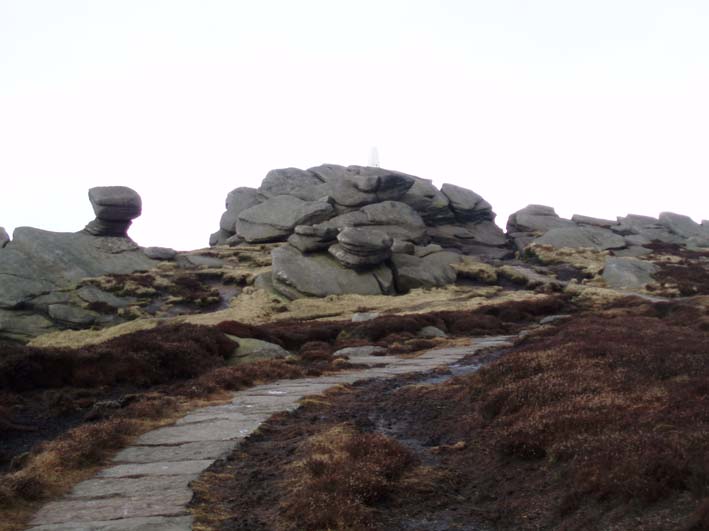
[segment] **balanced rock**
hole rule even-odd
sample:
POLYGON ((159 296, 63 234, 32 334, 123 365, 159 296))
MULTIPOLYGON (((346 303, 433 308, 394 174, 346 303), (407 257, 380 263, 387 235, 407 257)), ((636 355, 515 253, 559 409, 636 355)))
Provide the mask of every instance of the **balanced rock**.
POLYGON ((88 195, 95 214, 96 218, 85 227, 85 231, 96 236, 112 236, 125 237, 133 219, 141 215, 142 203, 140 196, 133 189, 122 186, 109 186, 107 187, 95 187, 90 189, 88 195))

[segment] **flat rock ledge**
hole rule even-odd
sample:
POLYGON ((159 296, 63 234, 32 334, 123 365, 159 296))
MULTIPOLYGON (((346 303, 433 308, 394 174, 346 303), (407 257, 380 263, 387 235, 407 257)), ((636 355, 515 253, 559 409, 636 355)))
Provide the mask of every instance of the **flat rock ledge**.
POLYGON ((193 495, 190 483, 217 460, 226 456, 274 413, 296 409, 300 399, 308 395, 318 394, 333 386, 374 378, 388 378, 412 372, 423 372, 454 363, 463 357, 486 348, 510 346, 510 335, 476 339, 468 346, 431 350, 416 358, 404 359, 394 356, 373 356, 367 351, 353 352, 349 360, 356 364, 376 363, 378 367, 361 369, 323 377, 279 381, 235 393, 230 403, 195 410, 172 425, 146 433, 114 457, 112 466, 101 471, 93 478, 80 483, 63 499, 46 504, 31 520, 31 531, 187 531, 192 529, 193 520, 187 507, 193 495))

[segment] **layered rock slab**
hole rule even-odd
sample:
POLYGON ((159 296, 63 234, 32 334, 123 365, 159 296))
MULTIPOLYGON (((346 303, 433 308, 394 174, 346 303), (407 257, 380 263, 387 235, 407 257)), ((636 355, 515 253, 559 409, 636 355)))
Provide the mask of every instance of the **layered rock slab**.
POLYGON ((324 253, 306 256, 288 244, 272 250, 273 267, 272 280, 275 289, 290 298, 297 298, 307 296, 324 297, 328 295, 351 293, 366 295, 392 294, 394 292, 392 271, 387 267, 382 265, 366 271, 358 271, 345 267, 332 257, 324 253))
POLYGON ((280 195, 243 211, 237 216, 236 228, 237 234, 252 243, 282 241, 292 234, 297 225, 315 224, 326 220, 334 215, 334 209, 329 203, 317 201, 304 201, 296 197, 287 195, 280 195))

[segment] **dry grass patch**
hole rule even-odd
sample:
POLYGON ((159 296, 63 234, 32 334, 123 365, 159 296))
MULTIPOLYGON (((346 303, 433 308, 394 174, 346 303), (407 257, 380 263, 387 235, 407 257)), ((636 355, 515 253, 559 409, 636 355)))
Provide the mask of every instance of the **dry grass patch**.
POLYGON ((330 529, 347 530, 359 530, 371 528, 371 514, 374 506, 384 501, 392 492, 403 475, 415 465, 416 460, 412 452, 395 440, 380 434, 358 432, 348 425, 339 425, 306 440, 301 449, 301 456, 292 466, 284 487, 285 494, 280 511, 287 524, 282 525, 284 529, 297 529, 305 531, 330 529))

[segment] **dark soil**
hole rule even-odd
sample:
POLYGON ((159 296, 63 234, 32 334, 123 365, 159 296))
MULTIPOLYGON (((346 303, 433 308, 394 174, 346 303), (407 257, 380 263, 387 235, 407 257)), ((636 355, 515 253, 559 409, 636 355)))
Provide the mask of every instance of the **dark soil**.
POLYGON ((645 246, 654 250, 655 263, 661 270, 653 276, 660 285, 660 294, 666 290, 677 290, 681 296, 709 295, 709 251, 693 251, 679 245, 656 242, 645 246), (677 257, 677 261, 669 262, 660 258, 669 255, 677 257))
POLYGON ((709 530, 709 335, 706 328, 707 307, 690 301, 657 304, 631 299, 600 312, 579 315, 545 332, 534 334, 479 372, 436 384, 406 378, 370 382, 331 393, 321 400, 308 402, 295 412, 274 417, 225 461, 215 466, 198 481, 193 509, 204 529, 237 530, 295 530, 348 529, 412 530, 486 529, 639 530, 709 530), (339 449, 352 437, 376 433, 397 459, 396 475, 381 479, 377 463, 339 449), (356 494, 342 476, 360 468, 374 471, 356 484, 380 481, 375 495, 356 494), (330 505, 315 514, 312 510, 328 486, 330 505))

